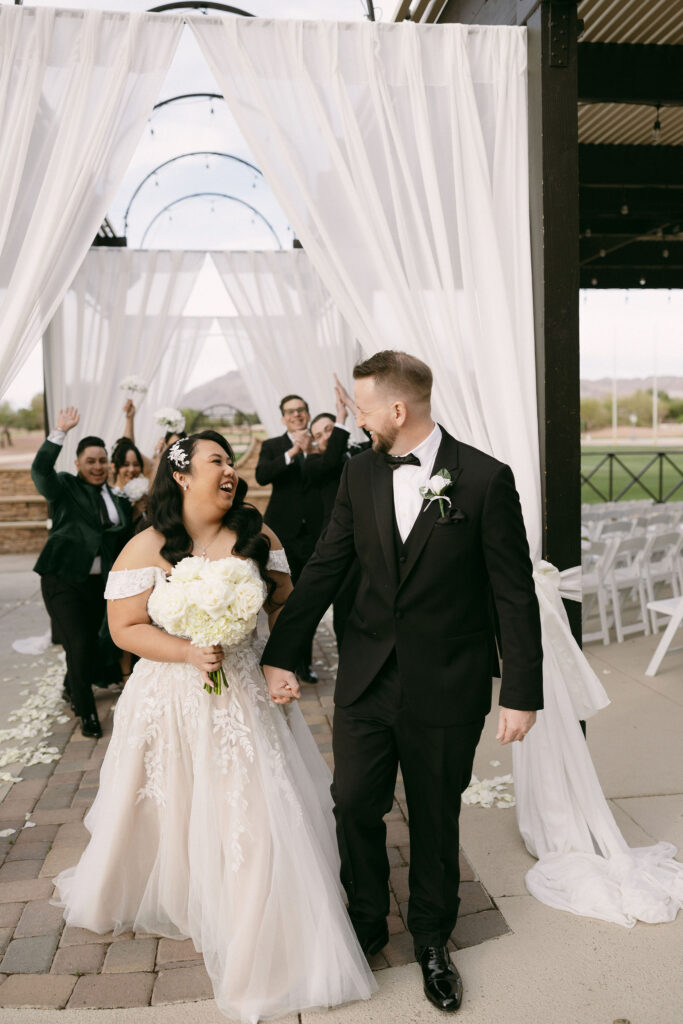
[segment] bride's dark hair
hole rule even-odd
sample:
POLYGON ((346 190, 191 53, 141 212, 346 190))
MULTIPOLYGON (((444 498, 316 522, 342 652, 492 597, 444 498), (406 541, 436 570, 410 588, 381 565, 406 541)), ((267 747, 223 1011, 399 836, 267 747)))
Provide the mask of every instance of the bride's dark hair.
MULTIPOLYGON (((198 441, 208 440, 220 445, 234 463, 234 453, 226 439, 216 431, 205 430, 179 440, 162 454, 152 487, 148 505, 147 516, 149 523, 164 536, 165 542, 160 553, 172 566, 192 553, 192 540, 184 525, 182 511, 183 504, 182 489, 172 476, 177 470, 192 475, 192 458, 198 441), (182 466, 184 454, 188 465, 182 466)), ((237 537, 233 550, 236 555, 252 559, 256 564, 271 596, 276 584, 266 571, 270 548, 269 538, 262 533, 263 519, 257 508, 245 502, 248 486, 245 480, 239 477, 232 505, 223 518, 223 525, 234 531, 237 537)))

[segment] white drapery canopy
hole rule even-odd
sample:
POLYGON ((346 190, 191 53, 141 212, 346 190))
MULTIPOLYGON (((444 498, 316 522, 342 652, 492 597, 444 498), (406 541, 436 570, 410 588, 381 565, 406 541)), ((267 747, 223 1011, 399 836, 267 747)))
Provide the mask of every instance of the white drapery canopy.
POLYGON ((156 373, 152 378, 141 410, 136 417, 135 429, 136 443, 144 455, 151 456, 158 439, 166 433, 165 428, 159 426, 154 417, 157 410, 163 407, 178 407, 182 397, 188 389, 187 383, 199 359, 206 340, 215 330, 215 320, 211 317, 181 316, 165 348, 156 373))
POLYGON ((143 131, 175 51, 182 28, 182 17, 93 10, 84 11, 1 5, 0 10, 0 298, 0 395, 5 391, 40 338, 96 234, 143 131))
MULTIPOLYGON (((90 249, 46 332, 44 349, 47 405, 50 424, 55 422, 59 408, 75 404, 80 408, 80 427, 67 435, 60 461, 61 468, 72 468, 78 438, 88 434, 100 435, 109 445, 123 433, 123 405, 127 396, 120 388, 121 381, 131 375, 139 377, 149 386, 173 345, 174 335, 205 258, 205 252, 135 250, 103 247, 90 249)), ((150 414, 157 408, 145 397, 133 395, 136 405, 145 409, 140 415, 139 441, 143 444, 155 436, 150 414)), ((184 390, 185 374, 173 388, 174 395, 184 390)), ((165 379, 172 377, 173 369, 165 362, 165 379)))
POLYGON ((549 905, 625 924, 672 919, 683 902, 683 868, 671 859, 675 849, 663 843, 645 852, 629 851, 605 800, 578 723, 608 703, 605 693, 571 636, 552 568, 541 561, 541 510, 528 216, 525 30, 520 29, 438 25, 266 21, 209 17, 190 22, 245 138, 314 265, 365 351, 400 347, 426 360, 434 370, 437 415, 459 437, 510 464, 516 475, 536 570, 545 654, 545 708, 530 735, 513 752, 520 829, 529 850, 540 859, 526 878, 531 892, 549 905))
POLYGON ((320 412, 335 412, 333 373, 337 373, 346 386, 350 386, 353 366, 358 360, 359 348, 347 323, 302 249, 278 252, 214 252, 212 257, 237 314, 234 318, 220 318, 219 323, 262 422, 271 434, 283 433, 279 405, 281 398, 293 392, 301 395, 308 403, 313 416, 320 412))

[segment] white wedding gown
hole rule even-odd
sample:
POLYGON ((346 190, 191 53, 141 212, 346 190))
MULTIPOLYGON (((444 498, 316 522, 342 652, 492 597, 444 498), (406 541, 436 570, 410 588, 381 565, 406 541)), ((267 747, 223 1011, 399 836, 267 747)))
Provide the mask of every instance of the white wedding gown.
MULTIPOLYGON (((189 665, 139 660, 116 706, 113 733, 101 772, 99 793, 84 821, 92 837, 78 864, 54 879, 67 923, 97 932, 143 931, 179 939, 189 937, 202 952, 218 1006, 227 1016, 250 1023, 317 1006, 328 1006, 370 997, 377 987, 344 908, 329 786, 331 775, 296 705, 278 706, 270 700, 259 664, 260 648, 255 636, 227 650, 223 666, 229 686, 220 696, 205 693, 198 670, 189 665)), ((110 573, 106 597, 114 600, 166 585, 163 570, 152 568, 110 573)), ((287 566, 282 552, 273 552, 269 566, 282 571, 287 566)))

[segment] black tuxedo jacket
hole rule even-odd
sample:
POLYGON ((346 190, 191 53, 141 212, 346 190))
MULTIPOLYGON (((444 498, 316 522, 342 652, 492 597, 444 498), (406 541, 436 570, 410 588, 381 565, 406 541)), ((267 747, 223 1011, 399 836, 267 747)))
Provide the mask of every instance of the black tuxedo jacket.
POLYGON ((272 492, 264 517, 266 524, 272 528, 285 547, 304 531, 317 538, 320 532, 322 519, 322 506, 319 494, 306 486, 302 471, 303 455, 297 455, 287 466, 284 455, 293 446, 288 434, 284 433, 279 437, 268 439, 263 442, 255 472, 256 479, 260 486, 272 485, 272 492))
POLYGON ((444 430, 433 471, 448 468, 453 482, 448 492, 452 512, 442 520, 437 502, 425 503, 405 544, 397 550, 392 475, 382 455, 369 450, 346 463, 330 524, 276 623, 261 663, 293 670, 301 640, 311 635, 333 598, 355 556, 360 563, 361 579, 342 645, 334 703, 348 707, 366 690, 395 647, 405 698, 417 718, 430 725, 465 724, 485 715, 490 710, 493 643, 492 600, 499 620, 503 665, 500 705, 513 709, 534 710, 542 708, 542 656, 540 619, 520 503, 510 468, 485 454, 452 438, 444 430))
POLYGON ((99 554, 102 560, 102 575, 106 576, 121 550, 132 534, 130 505, 127 499, 114 495, 109 487, 109 493, 119 513, 120 525, 104 529, 100 519, 97 489, 73 473, 55 471, 54 466, 62 447, 46 439, 36 455, 30 471, 36 488, 49 502, 52 526, 48 540, 33 569, 40 575, 53 575, 75 582, 82 582, 88 579, 93 560, 99 554))
POLYGON ((326 450, 322 453, 316 452, 309 454, 302 464, 303 479, 309 489, 318 490, 322 507, 322 517, 321 528, 325 530, 330 521, 348 449, 349 432, 339 427, 335 426, 329 438, 326 450))

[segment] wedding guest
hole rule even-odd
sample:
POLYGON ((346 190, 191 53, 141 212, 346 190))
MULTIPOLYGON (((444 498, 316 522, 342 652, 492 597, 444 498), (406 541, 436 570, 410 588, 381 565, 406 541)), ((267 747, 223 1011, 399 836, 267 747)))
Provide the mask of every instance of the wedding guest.
MULTIPOLYGON (((303 464, 303 477, 308 488, 319 491, 322 505, 322 520, 321 535, 326 529, 330 520, 342 472, 349 455, 349 432, 346 427, 347 411, 340 388, 335 387, 336 415, 329 413, 319 413, 311 422, 311 435, 315 446, 303 464)), ((346 623, 352 607, 359 579, 358 563, 354 562, 333 601, 333 623, 338 649, 341 649, 346 623)))
POLYGON ((48 540, 33 569, 41 576, 41 589, 45 605, 66 653, 67 675, 65 685, 76 715, 81 718, 81 730, 84 736, 99 737, 102 733, 91 684, 102 678, 98 635, 105 613, 104 590, 109 569, 130 536, 129 502, 113 493, 107 484, 109 464, 104 442, 99 437, 85 436, 77 446, 76 475, 66 472, 57 473, 54 467, 67 433, 79 423, 77 408, 67 407, 59 412, 55 427, 37 453, 30 470, 36 489, 49 501, 53 524, 48 540))
MULTIPOLYGON (((277 437, 268 439, 263 442, 255 472, 256 481, 262 486, 272 485, 272 492, 263 520, 281 538, 292 573, 292 581, 295 585, 302 570, 313 551, 321 530, 322 518, 322 503, 318 492, 307 487, 303 475, 303 466, 312 448, 312 437, 308 427, 310 415, 307 402, 299 395, 289 394, 282 399, 279 406, 285 433, 277 437)), ((301 652, 297 673, 301 681, 317 683, 317 674, 313 671, 311 642, 307 642, 301 652)))
POLYGON ((141 452, 130 438, 123 436, 116 441, 111 454, 111 476, 110 480, 112 487, 122 492, 129 481, 142 475, 144 470, 144 459, 141 452))

